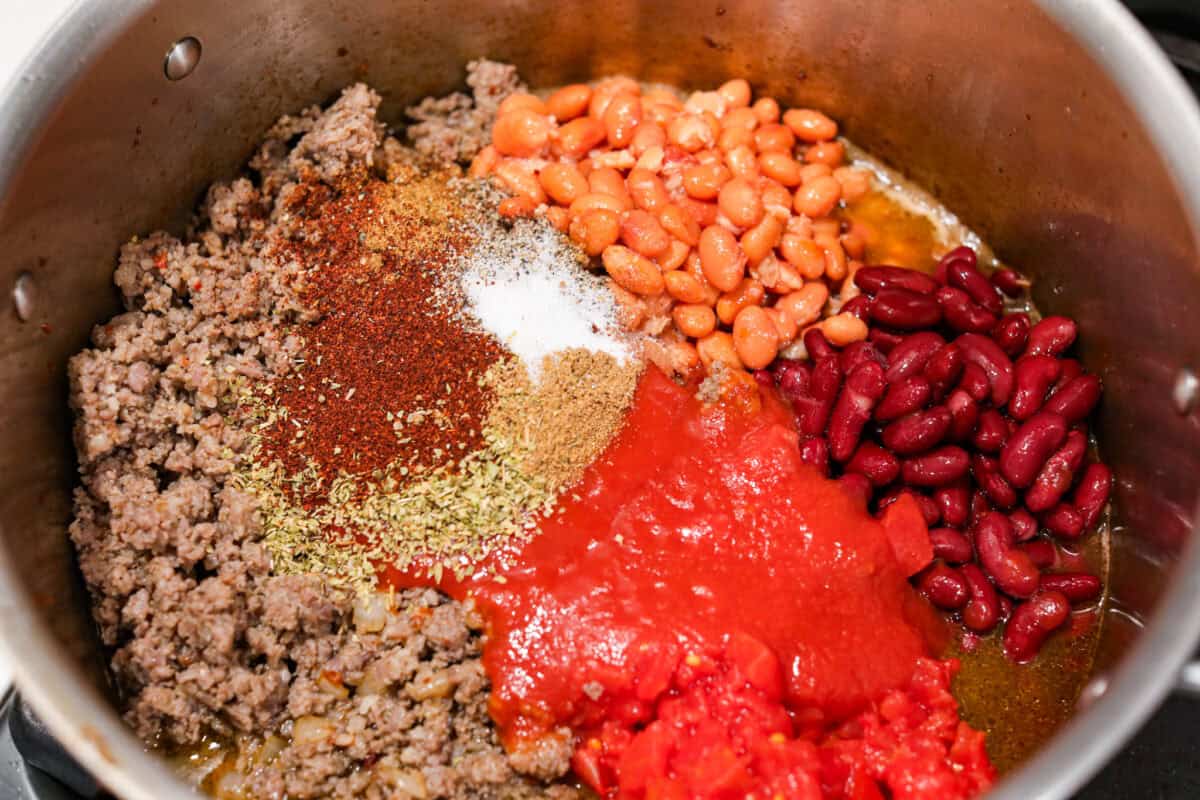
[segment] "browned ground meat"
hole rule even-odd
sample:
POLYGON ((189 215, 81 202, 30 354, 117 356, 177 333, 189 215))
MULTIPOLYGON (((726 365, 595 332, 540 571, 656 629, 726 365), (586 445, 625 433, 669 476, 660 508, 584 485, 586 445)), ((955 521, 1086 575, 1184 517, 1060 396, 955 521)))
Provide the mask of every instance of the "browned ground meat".
MULTIPOLYGON (((93 330, 93 346, 72 358, 69 371, 81 481, 71 530, 103 640, 112 650, 112 670, 126 700, 126 717, 142 738, 165 747, 189 746, 212 735, 243 744, 212 780, 240 781, 253 797, 512 797, 573 792, 541 782, 564 774, 570 747, 508 758, 499 745, 486 710, 488 685, 479 660, 480 634, 461 606, 430 590, 401 593, 390 612, 340 594, 314 575, 273 576, 254 498, 227 481, 249 437, 226 418, 239 384, 285 375, 302 349, 302 340, 287 331, 312 318, 292 290, 303 265, 277 263, 269 250, 272 241, 291 235, 285 201, 301 180, 334 181, 354 169, 384 170, 392 159, 411 157, 374 117, 380 98, 366 86, 350 86, 328 110, 312 109, 277 122, 250 162, 250 176, 212 187, 186 239, 158 233, 123 246, 115 276, 127 311, 93 330)), ((428 101, 412 133, 417 149, 444 157, 468 158, 490 124, 497 102, 517 85, 512 69, 484 62, 471 75, 475 98, 428 101)))
POLYGON ((490 131, 499 103, 510 94, 523 88, 514 66, 484 60, 469 62, 467 81, 473 94, 456 93, 440 98, 426 98, 405 112, 415 121, 408 129, 408 134, 415 149, 423 155, 442 161, 466 161, 490 142, 490 131))

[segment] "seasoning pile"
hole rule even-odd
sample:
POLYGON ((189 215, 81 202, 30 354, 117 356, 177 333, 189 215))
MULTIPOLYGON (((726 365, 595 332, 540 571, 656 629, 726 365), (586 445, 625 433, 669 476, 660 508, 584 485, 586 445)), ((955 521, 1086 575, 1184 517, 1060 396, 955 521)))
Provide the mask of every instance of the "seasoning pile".
POLYGON ((631 341, 617 334, 615 304, 605 287, 579 267, 579 254, 543 223, 499 224, 488 196, 446 169, 430 171, 414 166, 394 171, 389 180, 362 174, 343 185, 301 184, 289 204, 293 236, 276 248, 275 256, 304 266, 295 291, 320 319, 293 331, 304 339, 303 356, 289 377, 249 389, 239 410, 256 429, 257 443, 236 477, 239 486, 257 495, 276 572, 287 574, 321 573, 334 585, 364 589, 373 586, 379 569, 422 568, 439 581, 446 568, 463 575, 498 541, 529 535, 537 517, 551 512, 558 493, 578 479, 620 426, 641 369, 631 341))

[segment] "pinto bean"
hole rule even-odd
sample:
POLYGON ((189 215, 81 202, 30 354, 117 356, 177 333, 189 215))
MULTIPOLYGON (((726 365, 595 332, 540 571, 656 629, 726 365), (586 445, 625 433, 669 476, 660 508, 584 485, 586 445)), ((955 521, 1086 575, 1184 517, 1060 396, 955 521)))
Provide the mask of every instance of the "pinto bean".
POLYGON ((660 294, 665 288, 661 272, 654 263, 629 248, 619 245, 611 245, 602 252, 602 260, 606 271, 619 286, 634 294, 644 296, 660 294))
POLYGON ((585 84, 571 84, 560 88, 551 94, 545 101, 545 110, 561 124, 580 116, 586 112, 591 98, 592 90, 585 84))
POLYGON ((730 291, 736 287, 745 273, 746 257, 737 240, 727 229, 716 225, 710 225, 701 233, 698 245, 703 272, 709 283, 720 291, 730 291))

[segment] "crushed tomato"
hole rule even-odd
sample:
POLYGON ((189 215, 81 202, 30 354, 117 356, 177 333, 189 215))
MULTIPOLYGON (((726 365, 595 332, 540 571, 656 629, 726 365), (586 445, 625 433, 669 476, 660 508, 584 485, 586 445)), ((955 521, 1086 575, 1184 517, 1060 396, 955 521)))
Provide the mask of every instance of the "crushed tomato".
POLYGON ((944 643, 944 623, 906 580, 932 557, 920 512, 901 503, 877 521, 863 503, 801 461, 791 414, 769 388, 759 403, 704 405, 652 367, 644 375, 624 429, 531 540, 496 554, 475 579, 442 582, 457 597, 473 596, 488 621, 483 661, 493 684, 490 710, 509 749, 522 748, 566 728, 577 736, 574 771, 603 796, 634 800, 700 798, 967 798, 989 785, 995 773, 983 749, 983 736, 961 722, 948 684, 957 664, 927 658, 944 643))

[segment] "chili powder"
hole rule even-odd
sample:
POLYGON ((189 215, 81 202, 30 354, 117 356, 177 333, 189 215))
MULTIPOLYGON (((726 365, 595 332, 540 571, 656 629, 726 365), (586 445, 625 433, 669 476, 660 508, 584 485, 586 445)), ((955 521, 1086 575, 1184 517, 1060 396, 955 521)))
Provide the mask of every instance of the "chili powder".
POLYGON ((445 280, 448 267, 471 241, 470 229, 444 175, 413 174, 392 182, 364 175, 337 187, 313 182, 298 186, 286 209, 295 219, 294 235, 276 249, 275 257, 296 260, 308 267, 295 288, 302 303, 320 318, 295 330, 304 338, 303 362, 293 374, 275 384, 269 401, 279 413, 261 433, 259 459, 279 461, 288 474, 299 474, 311 463, 326 483, 341 474, 378 476, 392 466, 395 479, 451 463, 482 445, 480 430, 491 403, 491 392, 480 379, 505 352, 489 335, 466 328, 459 319, 451 280, 445 280))

